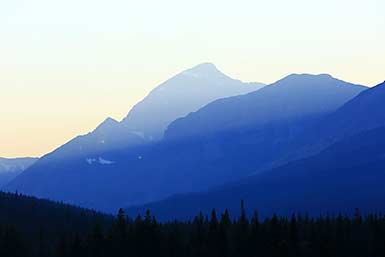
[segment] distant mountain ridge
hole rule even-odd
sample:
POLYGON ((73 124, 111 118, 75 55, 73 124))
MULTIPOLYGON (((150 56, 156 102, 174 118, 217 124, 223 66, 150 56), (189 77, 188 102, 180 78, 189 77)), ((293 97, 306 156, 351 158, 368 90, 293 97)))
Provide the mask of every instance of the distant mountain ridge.
MULTIPOLYGON (((241 81, 232 79, 221 72, 211 63, 203 63, 174 76, 154 89, 141 101, 133 107, 125 118, 120 122, 108 117, 93 131, 85 135, 79 136, 54 151, 59 159, 70 158, 76 158, 79 156, 90 156, 97 155, 97 153, 122 149, 150 143, 161 139, 164 131, 169 124, 176 119, 184 116, 191 112, 195 111, 212 101, 225 97, 248 93, 262 88, 265 85, 261 83, 242 83, 241 81)), ((53 153, 48 154, 52 157, 53 153)))
POLYGON ((379 128, 385 126, 385 114, 382 107, 385 100, 385 82, 384 82, 361 93, 356 97, 345 104, 335 112, 332 113, 313 127, 307 138, 301 138, 309 141, 304 146, 295 151, 288 154, 283 160, 283 163, 289 159, 298 159, 302 157, 311 155, 318 152, 326 146, 339 141, 344 138, 369 130, 379 128))
POLYGON ((0 187, 5 185, 8 183, 18 175, 24 171, 28 168, 38 160, 38 158, 30 158, 26 157, 28 158, 0 158, 0 187))
POLYGON ((261 83, 242 83, 241 81, 232 79, 220 72, 213 64, 208 63, 204 63, 178 74, 157 87, 145 97, 142 101, 135 105, 129 113, 126 118, 119 122, 111 118, 107 118, 91 132, 85 135, 78 136, 45 156, 44 161, 48 158, 59 161, 75 158, 95 158, 100 153, 128 148, 151 143, 160 139, 163 135, 164 129, 174 120, 200 108, 214 100, 224 97, 247 93, 259 89, 265 85, 261 83))
POLYGON ((185 136, 191 134, 205 134, 227 129, 228 128, 233 129, 239 127, 262 125, 276 121, 274 120, 294 119, 318 113, 322 114, 334 111, 344 103, 351 99, 366 88, 359 85, 352 84, 336 79, 329 75, 325 74, 316 75, 306 74, 292 74, 272 84, 265 87, 259 91, 242 96, 221 99, 213 102, 197 111, 190 114, 171 123, 166 133, 166 138, 175 136, 179 133, 185 136))
MULTIPOLYGON (((311 127, 311 139, 318 148, 320 143, 329 145, 317 154, 285 164, 259 174, 255 174, 239 181, 232 183, 201 193, 178 195, 171 197, 166 200, 128 209, 129 214, 135 214, 149 208, 159 217, 166 220, 175 218, 186 219, 193 213, 200 210, 207 213, 214 207, 220 210, 227 208, 237 213, 240 199, 245 200, 252 209, 258 209, 261 214, 269 215, 275 212, 286 215, 300 211, 315 215, 326 212, 333 214, 340 212, 351 214, 355 208, 360 208, 362 212, 382 212, 385 207, 385 191, 383 186, 385 182, 385 115, 383 111, 385 104, 385 82, 361 93, 336 111, 311 127), (176 206, 173 212, 167 212, 172 206, 176 206), (318 134, 319 140, 314 139, 318 134)), ((301 151, 313 151, 311 144, 301 151)))
MULTIPOLYGON (((113 169, 117 167, 123 168, 120 164, 124 164, 126 160, 118 160, 119 152, 131 151, 131 149, 140 148, 146 145, 155 143, 162 138, 163 132, 172 121, 204 106, 212 101, 222 98, 251 92, 260 89, 265 84, 257 83, 244 83, 238 80, 232 79, 221 72, 212 64, 204 63, 178 74, 157 87, 131 110, 125 119, 119 122, 109 117, 93 131, 85 135, 78 136, 42 158, 24 175, 19 177, 6 188, 11 188, 31 194, 58 200, 63 200, 73 203, 84 203, 66 195, 66 190, 80 195, 82 187, 78 188, 69 187, 62 193, 57 191, 52 195, 46 193, 47 187, 55 190, 55 183, 65 184, 66 179, 60 180, 60 176, 54 175, 63 172, 73 180, 85 180, 89 177, 98 176, 91 173, 87 174, 88 170, 99 169, 113 169), (48 176, 54 176, 51 181, 48 176), (30 189, 24 191, 26 186, 30 189)), ((84 205, 91 207, 96 205, 84 205)))
POLYGON ((131 109, 126 118, 123 119, 122 125, 130 130, 140 132, 147 140, 158 140, 163 137, 163 133, 171 122, 188 114, 195 111, 217 99, 240 95, 255 91, 266 85, 259 83, 245 83, 231 78, 221 72, 212 63, 204 63, 185 71, 173 77, 160 85, 150 92, 149 95, 131 109))
POLYGON ((200 211, 208 215, 213 207, 219 212, 229 208, 231 213, 239 215, 239 201, 244 200, 249 208, 257 210, 262 217, 276 213, 287 216, 297 212, 306 213, 312 216, 317 216, 321 213, 327 213, 334 216, 340 213, 351 215, 357 207, 364 213, 382 213, 385 207, 385 190, 383 186, 385 179, 385 126, 351 136, 334 144, 315 156, 293 162, 259 174, 254 175, 237 182, 227 184, 210 190, 206 192, 190 193, 175 195, 164 200, 143 205, 127 208, 126 213, 133 216, 144 213, 148 209, 162 221, 177 220, 187 220, 193 218, 196 212, 200 211))
POLYGON ((0 173, 7 172, 16 172, 20 170, 25 170, 35 162, 39 159, 37 158, 28 157, 18 158, 1 158, 0 156, 0 173))
MULTIPOLYGON (((291 75, 275 83, 257 91, 247 94, 218 100, 174 123, 192 124, 188 126, 175 126, 171 123, 164 139, 156 143, 120 150, 98 152, 92 155, 76 155, 70 160, 61 161, 60 155, 51 154, 50 158, 44 158, 8 185, 6 189, 12 191, 16 190, 25 193, 103 210, 115 212, 118 207, 144 203, 163 199, 176 193, 205 191, 212 187, 240 179, 251 174, 275 161, 294 149, 298 148, 296 140, 309 127, 366 89, 366 87, 350 84, 325 75, 291 75), (195 121, 193 117, 203 117, 195 121), (196 130, 204 133, 194 134, 196 130)), ((107 121, 108 128, 116 122, 107 121)))

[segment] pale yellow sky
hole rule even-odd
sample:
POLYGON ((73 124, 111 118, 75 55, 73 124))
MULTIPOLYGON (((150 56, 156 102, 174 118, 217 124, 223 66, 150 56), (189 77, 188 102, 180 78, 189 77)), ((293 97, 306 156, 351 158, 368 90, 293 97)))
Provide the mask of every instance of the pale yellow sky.
POLYGON ((283 0, 195 1, 167 0, 162 1, 92 0, 14 0, 0 2, 0 156, 8 157, 25 156, 40 156, 52 150, 79 134, 87 133, 106 117, 110 116, 119 120, 124 117, 132 105, 139 101, 154 87, 174 74, 203 62, 211 62, 228 75, 246 81, 273 82, 291 73, 328 73, 338 78, 352 82, 372 86, 385 80, 385 19, 383 14, 385 0, 295 0, 289 1, 283 0))

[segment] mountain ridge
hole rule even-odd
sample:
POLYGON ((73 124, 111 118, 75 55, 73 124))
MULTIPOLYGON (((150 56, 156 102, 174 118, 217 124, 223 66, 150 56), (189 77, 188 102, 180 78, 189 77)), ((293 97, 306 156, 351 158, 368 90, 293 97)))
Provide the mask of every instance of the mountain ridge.
MULTIPOLYGON (((85 203, 76 196, 82 194, 83 187, 80 181, 88 184, 87 179, 94 181, 95 189, 108 178, 109 173, 119 173, 119 171, 100 173, 112 169, 120 169, 125 170, 130 166, 124 167, 125 159, 130 152, 136 152, 145 147, 154 144, 160 139, 166 124, 177 118, 197 109, 214 100, 224 97, 258 90, 263 84, 242 83, 238 80, 232 79, 221 72, 213 64, 204 64, 195 67, 184 72, 179 73, 158 86, 129 112, 128 117, 134 119, 133 121, 125 119, 119 122, 111 118, 106 119, 90 133, 76 137, 58 148, 42 157, 35 165, 5 187, 10 190, 14 189, 42 197, 46 197, 53 200, 63 200, 73 204, 85 203), (65 182, 78 181, 80 185, 74 186, 69 186, 61 192, 57 189, 64 186, 65 182), (45 192, 55 190, 54 194, 45 194, 45 192), (152 137, 153 133, 158 133, 158 137, 152 137), (182 90, 174 91, 175 88, 182 88, 182 90), (166 112, 167 116, 162 116, 162 112, 166 112), (197 77, 196 73, 204 75, 197 77), (135 116, 139 118, 135 122, 135 116), (147 132, 146 127, 151 128, 147 132), (28 187, 28 190, 22 190, 28 187), (191 77, 192 73, 196 74, 191 77)), ((140 151, 135 158, 136 161, 141 156, 140 151)), ((115 183, 119 183, 119 178, 115 177, 115 183)), ((116 189, 112 188, 107 189, 115 192, 116 189)), ((96 206, 92 204, 86 207, 96 206)))
MULTIPOLYGON (((115 212, 118 207, 160 200, 173 194, 191 191, 204 191, 212 187, 237 180, 258 170, 297 147, 295 140, 307 128, 366 88, 347 83, 325 76, 303 75, 291 76, 300 82, 283 80, 248 94, 220 99, 203 107, 197 112, 187 115, 184 119, 202 112, 219 103, 230 103, 227 108, 217 108, 218 112, 210 114, 197 125, 222 124, 222 120, 237 124, 241 118, 240 129, 232 129, 215 133, 205 133, 201 137, 189 136, 189 131, 181 130, 181 140, 170 140, 167 136, 161 141, 128 149, 96 152, 92 154, 77 154, 72 161, 60 160, 55 161, 43 160, 34 166, 8 185, 7 189, 68 202, 102 210, 115 212), (295 94, 286 94, 293 88, 298 88, 295 94), (331 90, 335 90, 332 97, 329 97, 331 90), (89 185, 86 189, 83 184, 89 185)), ((196 123, 188 128, 194 129, 196 123)), ((179 83, 173 84, 177 88, 179 83)))
POLYGON ((293 212, 306 211, 314 215, 321 212, 336 213, 342 212, 346 213, 360 207, 362 212, 379 212, 384 208, 385 192, 382 186, 385 180, 383 169, 385 161, 385 115, 382 111, 385 104, 385 83, 382 83, 361 93, 343 105, 331 114, 326 116, 311 127, 310 139, 313 144, 324 143, 316 152, 310 142, 310 148, 301 148, 300 159, 288 158, 283 162, 262 172, 251 175, 237 182, 225 184, 204 192, 182 194, 176 195, 164 200, 137 207, 128 208, 130 214, 149 208, 155 213, 168 219, 171 215, 164 212, 171 206, 178 206, 174 213, 183 219, 189 216, 191 210, 202 210, 207 214, 212 207, 216 207, 220 210, 227 208, 237 212, 239 201, 243 199, 250 205, 269 215, 275 212, 288 215, 293 212), (317 135, 321 141, 316 140, 317 135))
POLYGON ((385 164, 385 154, 384 150, 385 142, 385 126, 372 130, 366 131, 344 139, 332 145, 314 156, 292 162, 262 173, 256 174, 236 182, 223 185, 204 192, 187 193, 175 195, 163 200, 143 205, 126 208, 126 213, 133 215, 141 214, 148 209, 161 220, 166 221, 175 219, 186 220, 193 218, 196 212, 200 211, 208 215, 213 207, 222 212, 226 209, 233 213, 239 214, 239 201, 244 200, 249 207, 257 210, 262 217, 277 213, 281 215, 289 216, 296 212, 305 212, 315 217, 321 213, 328 213, 333 216, 339 213, 348 214, 359 208, 363 213, 374 212, 381 212, 384 207, 385 191, 382 186, 385 178, 382 168, 385 164), (350 158, 358 153, 361 158, 350 158))
POLYGON ((0 157, 0 187, 4 186, 12 180, 17 176, 23 172, 28 168, 34 164, 38 159, 38 158, 31 157, 9 158, 4 158, 0 157))
POLYGON ((258 90, 265 86, 263 83, 245 83, 239 80, 233 79, 221 72, 211 63, 203 63, 180 73, 172 77, 152 90, 144 99, 134 106, 127 115, 121 122, 123 126, 133 130, 142 132, 150 141, 162 139, 164 131, 170 123, 176 119, 184 116, 191 112, 193 112, 215 100, 219 99, 247 93, 258 90), (159 98, 151 110, 144 107, 146 102, 154 100, 154 98, 159 98), (153 117, 147 119, 142 117, 151 113, 153 117), (178 108, 174 108, 172 103, 177 104, 178 108), (205 91, 206 97, 201 93, 205 91), (165 93, 168 92, 168 97, 165 93))
MULTIPOLYGON (((229 126, 235 127, 237 123, 249 123, 254 122, 256 116, 260 117, 258 122, 265 122, 273 119, 269 116, 276 115, 275 119, 289 118, 299 113, 303 113, 309 109, 309 113, 316 111, 320 113, 333 111, 339 107, 339 103, 345 103, 359 93, 367 88, 360 85, 353 84, 336 79, 329 75, 295 74, 291 74, 257 91, 240 96, 220 99, 209 104, 199 110, 177 120, 171 123, 168 127, 165 133, 166 139, 178 133, 178 129, 183 129, 180 133, 184 135, 188 134, 187 127, 193 128, 195 134, 198 129, 203 130, 200 134, 212 133, 218 130, 222 130, 229 126), (318 99, 310 99, 304 101, 305 95, 296 95, 290 96, 294 88, 303 94, 315 95, 319 94, 318 99), (350 92, 337 92, 348 89, 343 85, 349 85, 350 92), (312 92, 310 85, 317 88, 318 92, 312 92), (284 106, 281 99, 287 99, 284 106), (286 114, 287 117, 279 117, 278 115, 286 114), (256 102, 262 102, 259 106, 256 102), (221 112, 227 114, 221 116, 221 112), (253 111, 252 116, 248 113, 253 111), (253 106, 252 111, 249 106, 253 106), (193 120, 189 123, 189 119, 193 120), (302 102, 302 105, 297 104, 302 102), (317 103, 313 102, 317 100, 317 103)), ((238 126, 244 126, 244 124, 238 124, 238 126)))

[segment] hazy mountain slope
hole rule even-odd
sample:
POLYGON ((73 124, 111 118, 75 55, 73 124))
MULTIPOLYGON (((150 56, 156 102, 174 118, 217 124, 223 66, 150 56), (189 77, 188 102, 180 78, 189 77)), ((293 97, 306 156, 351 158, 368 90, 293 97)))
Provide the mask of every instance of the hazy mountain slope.
POLYGON ((284 163, 288 160, 293 160, 308 156, 318 152, 325 147, 346 137, 368 130, 380 127, 385 126, 385 112, 383 112, 385 100, 385 83, 382 83, 361 93, 356 97, 344 105, 335 112, 327 116, 314 126, 308 135, 300 138, 301 141, 304 146, 288 154, 279 162, 284 163))
POLYGON ((297 141, 299 137, 303 137, 314 124, 327 115, 338 106, 335 102, 340 101, 340 106, 366 88, 337 80, 325 75, 292 75, 260 90, 246 95, 219 100, 186 117, 171 124, 166 134, 164 142, 142 155, 143 159, 132 162, 127 166, 135 166, 140 162, 144 163, 134 170, 129 180, 135 181, 130 189, 137 197, 128 203, 137 203, 154 199, 159 199, 174 192, 182 192, 206 190, 210 187, 246 176, 266 167, 291 151, 301 146, 297 141), (146 178, 156 181, 147 187, 148 182, 140 180, 143 173, 148 174, 146 178), (287 106, 297 111, 289 111, 283 114, 287 106), (228 120, 230 116, 230 122, 216 123, 216 121, 228 120), (194 133, 202 128, 204 133, 194 133), (215 124, 211 131, 210 124, 215 124), (348 97, 344 96, 345 89, 348 97), (324 91, 323 86, 329 90, 324 91))
POLYGON ((356 207, 369 211, 382 211, 385 194, 382 186, 385 181, 385 174, 382 169, 385 165, 384 151, 385 139, 385 115, 383 111, 385 103, 385 82, 361 93, 336 111, 326 116, 311 126, 296 139, 306 145, 297 149, 297 156, 306 156, 314 153, 326 145, 332 145, 317 155, 290 163, 258 175, 254 175, 240 183, 229 185, 224 188, 213 190, 206 194, 194 194, 175 197, 163 202, 147 206, 152 207, 160 212, 162 216, 167 217, 165 210, 169 210, 171 206, 181 206, 175 210, 177 215, 186 216, 200 208, 208 211, 214 204, 221 208, 229 207, 237 211, 240 199, 246 199, 253 208, 258 208, 263 212, 268 213, 279 211, 286 214, 293 211, 310 211, 314 213, 321 211, 351 211, 356 207))
POLYGON ((385 126, 352 136, 334 144, 315 156, 279 167, 270 171, 255 175, 236 183, 231 184, 203 193, 197 193, 174 196, 166 200, 139 207, 128 208, 128 214, 134 215, 148 208, 158 217, 164 220, 176 218, 181 219, 191 218, 199 210, 208 213, 214 207, 220 210, 228 208, 235 214, 239 212, 239 203, 243 199, 250 210, 256 209, 263 215, 269 215, 275 212, 286 215, 299 211, 317 215, 322 212, 335 213, 339 212, 352 213, 355 208, 359 208, 364 212, 382 212, 385 207, 385 190, 384 186, 385 180, 385 126))
POLYGON ((0 187, 8 183, 14 178, 25 170, 38 160, 37 158, 0 158, 0 187))
POLYGON ((214 102, 197 111, 177 120, 171 124, 166 132, 166 138, 171 138, 181 136, 201 134, 206 136, 210 133, 231 129, 261 126, 278 121, 300 119, 308 115, 323 114, 334 111, 338 108, 361 92, 367 88, 351 84, 334 78, 329 75, 292 74, 258 91, 243 96, 221 99, 214 102))
POLYGON ((385 82, 384 82, 360 94, 360 95, 348 102, 340 109, 325 120, 319 128, 320 133, 324 135, 329 135, 329 139, 335 139, 355 134, 361 131, 372 129, 379 127, 385 126, 385 113, 383 110, 385 103, 385 82))
POLYGON ((104 121, 93 131, 85 135, 79 136, 55 150, 54 152, 42 158, 45 162, 47 158, 63 161, 67 159, 83 157, 90 158, 98 158, 98 153, 132 147, 145 144, 161 138, 167 125, 176 119, 185 116, 190 112, 195 111, 214 100, 225 97, 248 93, 259 89, 265 85, 258 83, 242 83, 241 81, 232 79, 222 74, 213 64, 205 63, 181 73, 168 80, 157 87, 145 97, 142 101, 135 105, 124 120, 119 122, 109 117, 104 121))
POLYGON ((260 83, 242 83, 241 81, 232 79, 218 70, 212 63, 204 63, 183 72, 166 81, 151 91, 149 95, 139 103, 134 106, 122 123, 127 129, 142 132, 144 137, 150 140, 157 140, 162 137, 164 131, 171 122, 178 118, 183 117, 191 112, 196 111, 207 104, 213 101, 221 98, 245 94, 262 88, 264 85, 260 83))
POLYGON ((118 151, 108 151, 91 156, 81 156, 65 162, 59 160, 52 162, 47 157, 43 159, 9 185, 7 189, 69 202, 113 212, 119 207, 159 200, 176 193, 201 191, 228 182, 240 179, 273 162, 293 149, 297 149, 297 138, 305 133, 307 128, 332 111, 338 104, 343 105, 346 99, 357 94, 366 88, 339 81, 325 75, 293 75, 263 89, 246 95, 233 97, 217 102, 224 102, 223 113, 217 108, 218 112, 205 121, 209 123, 219 117, 228 115, 227 103, 237 102, 231 106, 235 113, 238 109, 239 115, 234 115, 232 123, 236 123, 241 115, 247 122, 234 129, 228 128, 216 133, 205 133, 199 136, 169 137, 159 143, 118 151), (283 116, 281 106, 294 106, 295 110, 283 116), (325 96, 336 94, 335 100, 325 100, 325 96), (264 115, 265 111, 270 115, 264 115))
POLYGON ((123 189, 118 187, 122 180, 129 184, 125 179, 126 173, 116 175, 121 171, 131 170, 134 166, 127 164, 126 153, 135 152, 137 148, 142 149, 146 144, 153 143, 161 137, 168 123, 190 112, 195 111, 214 100, 224 97, 247 93, 261 88, 264 84, 256 83, 243 83, 238 80, 231 79, 219 71, 214 65, 205 63, 183 72, 166 81, 154 90, 131 110, 127 117, 121 122, 108 118, 93 131, 87 135, 79 136, 43 157, 24 174, 11 183, 6 189, 13 191, 17 190, 25 193, 57 200, 62 200, 89 207, 98 207, 112 204, 109 199, 95 197, 96 191, 102 195, 114 195, 118 192, 123 192, 130 189, 123 189), (126 156, 119 159, 122 154, 126 156), (109 181, 110 185, 104 182, 109 181))

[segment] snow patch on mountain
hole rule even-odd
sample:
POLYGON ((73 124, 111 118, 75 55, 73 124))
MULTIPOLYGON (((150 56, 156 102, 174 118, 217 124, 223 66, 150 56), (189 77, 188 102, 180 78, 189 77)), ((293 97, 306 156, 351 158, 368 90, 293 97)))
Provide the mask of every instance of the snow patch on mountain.
POLYGON ((100 157, 99 156, 98 162, 99 160, 99 163, 103 165, 107 165, 115 163, 114 161, 104 159, 100 157))
POLYGON ((87 158, 86 161, 89 165, 91 165, 95 163, 97 163, 103 165, 108 165, 113 164, 116 162, 109 160, 105 159, 101 157, 97 157, 99 158, 87 158))
POLYGON ((91 165, 92 164, 97 161, 96 160, 95 158, 88 158, 87 157, 86 162, 91 165))
POLYGON ((131 131, 131 133, 142 138, 143 139, 145 139, 145 135, 144 132, 140 131, 131 131))

